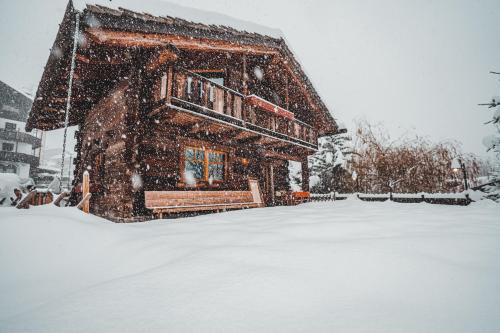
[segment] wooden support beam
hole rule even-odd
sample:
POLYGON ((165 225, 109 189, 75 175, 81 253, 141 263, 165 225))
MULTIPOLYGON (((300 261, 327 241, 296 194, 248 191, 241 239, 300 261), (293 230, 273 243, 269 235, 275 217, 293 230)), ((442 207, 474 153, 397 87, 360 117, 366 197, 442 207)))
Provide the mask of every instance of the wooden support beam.
POLYGON ((255 136, 251 136, 241 140, 237 140, 238 144, 253 144, 257 142, 262 139, 262 136, 257 134, 255 136))
POLYGON ((240 131, 238 134, 233 137, 233 139, 238 141, 241 140, 245 140, 251 138, 256 139, 260 137, 260 135, 252 132, 244 131, 240 131))
POLYGON ((195 69, 191 68, 187 70, 198 74, 203 73, 219 73, 224 74, 225 72, 225 70, 223 69, 195 69))
POLYGON ((89 55, 77 54, 76 59, 79 64, 98 65, 119 65, 128 64, 132 61, 129 58, 124 56, 123 53, 108 52, 99 56, 97 55, 89 55))
POLYGON ((194 134, 205 132, 205 131, 210 133, 212 132, 210 129, 211 122, 209 121, 199 121, 201 122, 197 122, 191 126, 190 127, 189 133, 194 134))
POLYGON ((279 140, 275 140, 275 141, 264 143, 262 143, 268 147, 275 147, 280 148, 289 147, 290 145, 290 143, 286 141, 279 140))
POLYGON ((308 160, 306 156, 305 158, 303 158, 301 162, 302 174, 302 191, 307 192, 309 192, 309 171, 308 160))
MULTIPOLYGON (((63 105, 67 101, 67 97, 51 97, 48 102, 54 105, 59 104, 63 105)), ((95 99, 96 98, 75 96, 76 97, 72 97, 72 103, 77 102, 94 102, 97 100, 95 99)))
POLYGON ((308 149, 304 148, 291 144, 287 146, 279 147, 269 147, 263 154, 263 156, 271 158, 286 160, 291 160, 301 162, 310 155, 316 152, 312 149, 308 149))
POLYGON ((241 130, 238 129, 228 128, 224 131, 218 133, 228 140, 232 141, 233 139, 241 133, 241 130))
POLYGON ((156 47, 163 47, 168 44, 175 45, 177 48, 187 50, 212 51, 223 51, 265 55, 263 54, 274 55, 279 53, 275 48, 259 45, 252 45, 226 41, 203 38, 195 38, 187 36, 164 34, 145 33, 118 31, 99 28, 87 28, 86 32, 90 40, 97 44, 105 44, 123 47, 143 47, 147 48, 156 47))
POLYGON ((275 144, 278 139, 273 138, 265 136, 263 136, 252 142, 253 144, 264 145, 275 144))
POLYGON ((156 70, 166 63, 169 62, 174 62, 178 59, 178 55, 171 49, 173 48, 165 48, 160 50, 153 56, 151 58, 146 64, 146 68, 148 71, 152 71, 156 70))

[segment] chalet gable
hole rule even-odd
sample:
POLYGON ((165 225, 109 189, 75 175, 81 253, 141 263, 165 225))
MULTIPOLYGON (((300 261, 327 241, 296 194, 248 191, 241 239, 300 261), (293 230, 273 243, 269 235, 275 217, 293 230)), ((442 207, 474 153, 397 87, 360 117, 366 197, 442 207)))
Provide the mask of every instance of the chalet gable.
MULTIPOLYGON (((80 123, 82 115, 94 105, 103 94, 111 89, 112 81, 107 85, 96 84, 101 75, 105 77, 110 75, 125 76, 134 58, 141 52, 156 52, 157 58, 151 58, 149 66, 157 66, 163 62, 178 57, 179 52, 224 52, 246 56, 264 56, 269 60, 269 64, 276 72, 285 71, 298 88, 297 92, 305 96, 310 114, 309 118, 313 119, 320 135, 335 133, 338 126, 283 39, 234 29, 226 26, 206 25, 168 16, 164 17, 134 12, 123 8, 113 9, 97 5, 88 5, 81 14, 80 37, 72 105, 72 110, 69 116, 70 124, 80 123), (116 51, 111 54, 101 51, 108 47, 113 47, 116 51)), ((63 124, 68 75, 70 68, 72 38, 75 27, 75 10, 70 0, 43 75, 27 125, 28 130, 34 128, 51 129, 60 128, 63 124)))

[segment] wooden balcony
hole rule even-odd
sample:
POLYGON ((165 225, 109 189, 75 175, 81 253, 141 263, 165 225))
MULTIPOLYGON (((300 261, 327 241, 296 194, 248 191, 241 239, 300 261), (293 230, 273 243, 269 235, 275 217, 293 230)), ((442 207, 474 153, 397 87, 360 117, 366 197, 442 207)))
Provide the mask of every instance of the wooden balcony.
POLYGON ((317 150, 317 134, 313 127, 296 119, 293 113, 255 95, 246 96, 229 88, 216 83, 200 75, 181 68, 171 69, 169 78, 165 77, 159 85, 161 89, 159 103, 156 103, 152 113, 156 113, 161 106, 167 104, 184 109, 196 112, 242 129, 262 134, 262 135, 284 141, 311 149, 317 150))

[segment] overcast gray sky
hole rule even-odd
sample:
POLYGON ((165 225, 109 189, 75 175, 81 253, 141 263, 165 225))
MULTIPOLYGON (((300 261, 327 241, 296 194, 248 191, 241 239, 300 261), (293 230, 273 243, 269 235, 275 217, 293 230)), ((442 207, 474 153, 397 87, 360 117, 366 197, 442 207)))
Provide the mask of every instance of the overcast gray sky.
MULTIPOLYGON (((225 0, 169 0, 169 2, 220 13, 282 30, 315 86, 335 117, 352 129, 353 119, 366 118, 373 122, 383 122, 395 137, 408 129, 435 140, 452 139, 461 141, 465 150, 484 156, 484 148, 481 143, 482 137, 494 131, 484 124, 492 112, 476 105, 500 93, 500 83, 496 77, 487 73, 491 70, 500 71, 500 1, 410 1, 392 0, 370 1, 319 1, 225 0)), ((66 6, 67 0, 0 0, 0 79, 23 91, 35 91, 66 6)), ((134 4, 134 10, 144 5, 152 14, 169 15, 165 12, 152 12, 152 0, 124 0, 134 4)), ((57 136, 52 135, 50 145, 59 145, 57 136)))

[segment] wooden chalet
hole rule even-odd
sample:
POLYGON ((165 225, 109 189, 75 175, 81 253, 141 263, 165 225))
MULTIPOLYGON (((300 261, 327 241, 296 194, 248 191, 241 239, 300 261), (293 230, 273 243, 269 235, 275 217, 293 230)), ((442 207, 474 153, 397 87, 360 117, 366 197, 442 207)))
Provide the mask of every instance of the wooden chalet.
POLYGON ((90 212, 117 221, 132 221, 150 218, 154 214, 205 211, 275 205, 289 192, 288 161, 302 162, 303 193, 309 191, 307 157, 318 150, 318 137, 336 133, 337 125, 282 38, 278 38, 237 30, 224 26, 207 25, 170 17, 162 17, 88 4, 82 12, 77 12, 70 1, 42 77, 27 124, 27 129, 53 130, 64 126, 77 14, 79 18, 78 38, 73 79, 69 126, 78 124, 73 199, 78 203, 83 171, 88 170, 90 174, 90 212))

